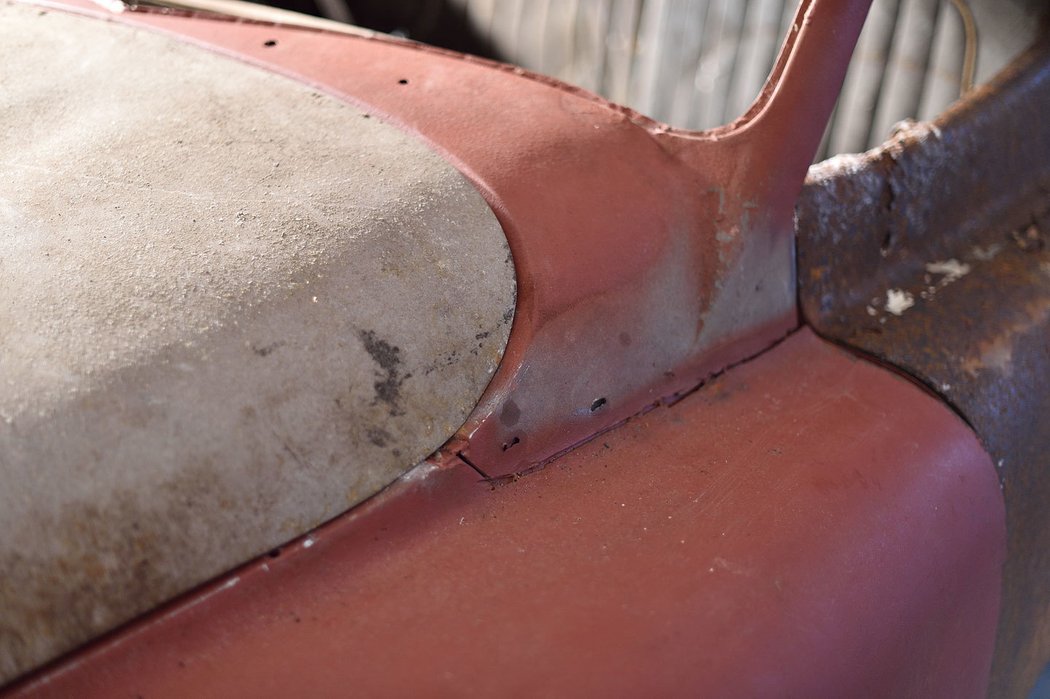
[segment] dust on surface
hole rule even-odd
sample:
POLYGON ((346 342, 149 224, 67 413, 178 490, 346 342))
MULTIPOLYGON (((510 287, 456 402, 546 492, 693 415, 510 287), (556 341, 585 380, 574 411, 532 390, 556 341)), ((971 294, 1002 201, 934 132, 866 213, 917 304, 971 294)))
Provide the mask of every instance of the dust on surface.
POLYGON ((514 308, 515 280, 506 240, 492 212, 466 179, 416 139, 302 84, 148 31, 0 2, 0 305, 0 602, 0 684, 257 554, 279 545, 373 494, 440 446, 470 413, 502 357, 514 308))

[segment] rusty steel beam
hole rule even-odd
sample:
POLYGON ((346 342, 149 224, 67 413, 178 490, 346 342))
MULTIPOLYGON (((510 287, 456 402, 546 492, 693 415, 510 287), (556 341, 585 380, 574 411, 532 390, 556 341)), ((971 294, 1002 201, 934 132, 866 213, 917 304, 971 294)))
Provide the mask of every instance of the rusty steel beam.
POLYGON ((800 297, 804 318, 819 332, 905 370, 949 402, 971 424, 995 460, 1006 498, 1009 550, 991 692, 992 696, 1024 697, 1050 656, 1050 245, 1050 43, 1044 38, 993 81, 931 123, 903 125, 888 143, 865 154, 840 156, 813 167, 797 208, 800 297))

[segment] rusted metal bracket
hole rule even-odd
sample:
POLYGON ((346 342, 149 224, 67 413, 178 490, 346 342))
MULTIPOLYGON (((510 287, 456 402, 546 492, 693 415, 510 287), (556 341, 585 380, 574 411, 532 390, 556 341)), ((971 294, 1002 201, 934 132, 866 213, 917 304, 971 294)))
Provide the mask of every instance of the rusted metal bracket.
POLYGON ((887 144, 866 154, 839 156, 813 168, 800 200, 797 215, 801 307, 806 320, 821 333, 898 366, 941 395, 970 422, 997 463, 1006 498, 1009 550, 991 692, 993 696, 1025 696, 1050 654, 1050 239, 1050 41, 1044 39, 993 81, 931 123, 904 125, 887 144))

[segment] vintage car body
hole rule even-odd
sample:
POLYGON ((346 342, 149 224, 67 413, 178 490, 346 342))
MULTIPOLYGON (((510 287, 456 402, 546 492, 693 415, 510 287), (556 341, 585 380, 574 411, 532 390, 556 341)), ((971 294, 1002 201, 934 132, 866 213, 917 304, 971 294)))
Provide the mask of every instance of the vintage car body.
MULTIPOLYGON (((889 338, 919 315, 875 305, 920 258, 903 241, 925 240, 936 212, 960 199, 992 216, 1041 206, 1045 136, 1021 149, 1011 100, 1046 100, 1044 51, 1035 49, 1006 76, 933 125, 917 127, 866 160, 828 163, 802 188, 867 8, 861 0, 804 1, 763 94, 740 120, 711 132, 682 132, 543 76, 386 37, 171 11, 106 12, 86 2, 2 6, 6 21, 56 23, 66 36, 91 37, 112 68, 142 56, 143 70, 121 84, 154 114, 194 116, 193 86, 209 85, 205 103, 258 98, 265 110, 213 110, 179 137, 121 172, 175 180, 191 201, 231 186, 243 201, 203 225, 138 187, 121 255, 79 260, 80 248, 96 252, 113 191, 86 185, 64 212, 31 157, 17 154, 6 166, 20 178, 6 192, 5 311, 20 324, 4 346, 5 381, 25 393, 3 424, 0 667, 10 696, 378 694, 691 694, 723 696, 1023 696, 1046 660, 1047 600, 1040 445, 1045 444, 1048 253, 1027 230, 998 264, 1024 265, 1024 283, 978 314, 981 334, 954 338, 948 357, 930 325, 905 334, 934 361, 929 369, 855 339, 862 320, 889 338), (135 354, 101 353, 113 336, 79 316, 135 286, 129 275, 102 283, 109 269, 133 271, 156 255, 161 291, 191 276, 207 294, 168 298, 150 308, 115 304, 135 354), (993 182, 947 176, 991 130, 1003 140, 993 182), (228 234, 238 249, 203 267, 152 251, 162 221, 185 247, 215 251, 228 234), (58 224, 37 225, 41 206, 70 217, 93 208, 98 209, 74 246, 47 248, 58 224), (188 77, 186 94, 148 78, 157 55, 188 77), (278 153, 287 210, 267 199, 238 219, 244 198, 269 196, 278 153), (86 296, 54 292, 77 266, 39 258, 49 252, 87 265, 92 273, 73 276, 86 296), (977 419, 983 389, 999 392, 1008 415, 977 419), (904 187, 891 164, 911 157, 932 162, 904 187), (903 372, 817 336, 813 328, 903 367, 903 372), (83 392, 49 400, 46 389, 70 380, 83 392), (1001 462, 1008 447, 1023 450, 1013 471, 1001 462), (1001 310, 1025 294, 1022 320, 1001 310), (1004 506, 1016 473, 1026 492, 1004 506), (273 265, 232 263, 267 254, 273 265), (1027 442, 994 437, 1020 428, 1027 442), (868 188, 842 201, 838 188, 868 188)), ((969 258, 1015 230, 959 234, 955 249, 923 248, 922 264, 952 260, 971 269, 937 289, 939 302, 994 269, 969 258)), ((57 131, 71 143, 98 143, 95 169, 122 160, 84 117, 57 131)), ((39 140, 8 127, 6 151, 39 140)), ((82 88, 52 69, 64 96, 82 88)))

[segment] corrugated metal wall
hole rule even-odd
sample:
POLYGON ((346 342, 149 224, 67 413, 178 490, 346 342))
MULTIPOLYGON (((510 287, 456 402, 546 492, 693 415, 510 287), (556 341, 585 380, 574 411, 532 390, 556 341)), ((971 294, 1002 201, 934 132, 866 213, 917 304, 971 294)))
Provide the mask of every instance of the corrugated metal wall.
MULTIPOLYGON (((796 8, 796 0, 450 0, 508 61, 582 86, 674 126, 699 129, 724 124, 743 112, 758 93, 796 8)), ((885 140, 895 123, 906 118, 926 119, 938 114, 958 96, 965 44, 964 28, 960 13, 948 0, 875 0, 848 74, 846 84, 820 155, 863 150, 885 140)), ((979 31, 978 82, 995 73, 1035 35, 1035 21, 1023 2, 971 2, 979 31)))

